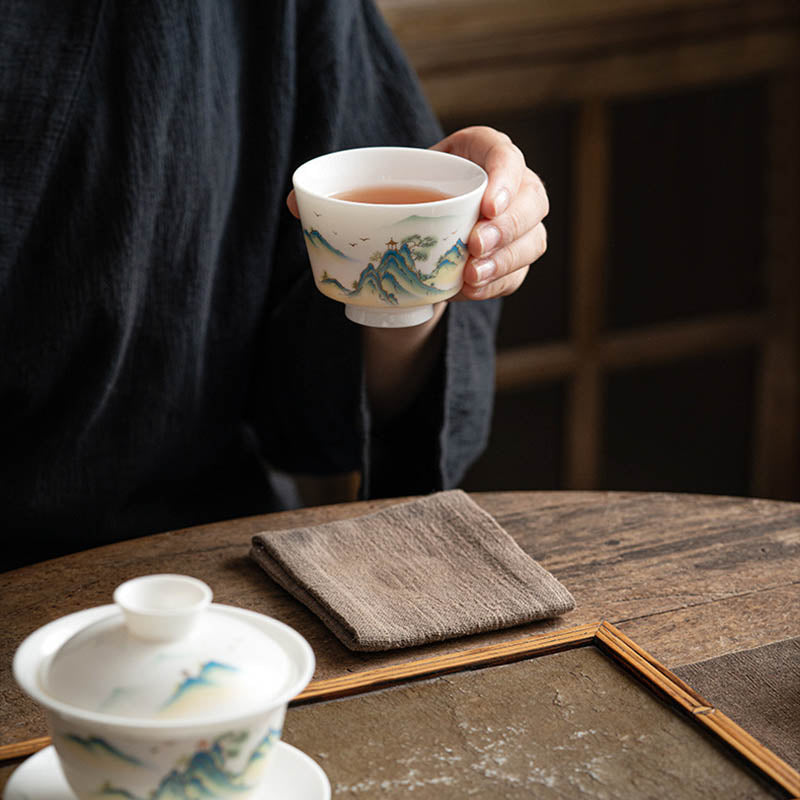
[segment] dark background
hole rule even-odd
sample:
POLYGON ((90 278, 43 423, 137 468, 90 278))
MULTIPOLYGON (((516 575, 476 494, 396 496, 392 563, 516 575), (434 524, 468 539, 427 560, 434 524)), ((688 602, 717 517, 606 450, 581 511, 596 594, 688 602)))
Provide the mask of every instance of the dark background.
POLYGON ((649 3, 566 4, 449 2, 446 10, 431 0, 395 0, 379 4, 404 45, 448 132, 470 124, 488 124, 508 133, 546 184, 551 204, 548 251, 531 271, 522 289, 507 300, 499 333, 496 406, 489 449, 462 484, 468 490, 537 489, 666 490, 800 499, 799 283, 798 126, 798 4, 675 2, 653 9, 649 3))

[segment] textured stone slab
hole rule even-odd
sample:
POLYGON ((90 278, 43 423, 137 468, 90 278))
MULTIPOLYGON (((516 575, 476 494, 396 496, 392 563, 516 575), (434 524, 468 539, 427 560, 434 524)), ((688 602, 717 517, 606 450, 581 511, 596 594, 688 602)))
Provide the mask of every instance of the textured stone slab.
POLYGON ((594 647, 584 647, 517 663, 450 675, 359 696, 290 709, 286 722, 285 739, 314 757, 328 773, 335 797, 379 798, 400 796, 412 791, 415 800, 461 798, 725 798, 729 799, 785 796, 760 783, 731 756, 685 718, 660 701, 594 647))

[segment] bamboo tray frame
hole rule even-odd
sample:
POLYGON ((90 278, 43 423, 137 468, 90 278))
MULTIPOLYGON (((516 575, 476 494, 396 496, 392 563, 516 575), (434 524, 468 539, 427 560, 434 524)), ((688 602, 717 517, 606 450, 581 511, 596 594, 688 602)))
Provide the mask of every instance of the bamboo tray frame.
MULTIPOLYGON (((366 671, 336 678, 314 681, 291 702, 292 706, 344 697, 415 680, 466 670, 498 665, 581 647, 595 647, 604 655, 619 664, 637 680, 724 745, 752 769, 795 797, 800 797, 800 774, 735 723, 610 623, 603 621, 526 638, 366 671)), ((0 761, 25 757, 49 745, 51 741, 48 736, 33 739, 0 747, 0 761)))
POLYGON ((610 623, 603 621, 512 641, 353 674, 337 678, 312 682, 292 703, 299 704, 344 697, 415 680, 466 670, 504 664, 581 647, 594 647, 621 666, 638 681, 666 701, 668 705, 697 724, 755 771, 774 783, 794 797, 800 797, 800 773, 763 745, 610 623))

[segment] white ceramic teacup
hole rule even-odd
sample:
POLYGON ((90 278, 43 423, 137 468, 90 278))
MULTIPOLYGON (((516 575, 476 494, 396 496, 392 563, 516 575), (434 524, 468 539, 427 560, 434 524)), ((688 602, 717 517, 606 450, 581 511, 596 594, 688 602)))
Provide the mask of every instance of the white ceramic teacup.
POLYGON ((462 285, 469 235, 478 218, 481 200, 489 178, 483 169, 472 162, 451 154, 416 148, 374 147, 339 151, 310 160, 295 170, 293 181, 304 236, 316 284, 322 293, 345 304, 346 316, 357 323, 379 327, 403 327, 419 324, 431 318, 433 305, 458 293, 462 285), (333 197, 342 193, 382 186, 435 190, 449 196, 445 199, 415 203, 357 202, 333 197))
POLYGON ((15 678, 23 690, 45 708, 55 751, 68 783, 79 800, 104 796, 163 799, 182 797, 255 798, 264 796, 265 766, 281 732, 288 701, 305 687, 314 672, 314 655, 309 645, 298 633, 281 622, 247 610, 210 603, 211 593, 205 585, 189 576, 161 575, 141 577, 122 585, 114 595, 118 605, 106 605, 67 615, 35 631, 18 647, 13 664, 15 678))

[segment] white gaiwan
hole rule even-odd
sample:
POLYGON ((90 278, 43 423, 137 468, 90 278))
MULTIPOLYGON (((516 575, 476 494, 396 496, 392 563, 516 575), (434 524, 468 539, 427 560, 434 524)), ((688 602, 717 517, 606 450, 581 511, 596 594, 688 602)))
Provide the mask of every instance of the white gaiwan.
POLYGON ((114 594, 116 603, 68 615, 40 628, 25 640, 14 655, 14 675, 22 689, 45 708, 55 749, 70 786, 80 800, 108 796, 163 800, 188 797, 251 798, 263 793, 261 779, 272 747, 280 737, 288 701, 305 688, 314 671, 314 655, 306 640, 285 624, 260 614, 211 602, 211 590, 201 581, 182 575, 149 575, 123 583, 114 594))

